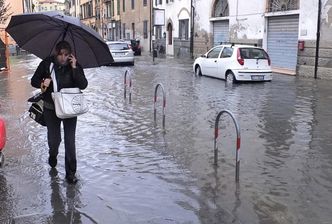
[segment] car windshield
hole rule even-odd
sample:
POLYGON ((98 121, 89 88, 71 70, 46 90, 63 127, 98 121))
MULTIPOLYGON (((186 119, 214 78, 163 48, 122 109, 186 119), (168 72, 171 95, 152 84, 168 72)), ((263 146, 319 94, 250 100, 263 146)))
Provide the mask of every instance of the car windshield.
POLYGON ((244 59, 268 59, 268 55, 267 54, 263 49, 255 48, 240 48, 241 57, 244 59))
POLYGON ((108 44, 110 50, 128 50, 129 48, 128 44, 124 43, 111 43, 113 44, 108 44))

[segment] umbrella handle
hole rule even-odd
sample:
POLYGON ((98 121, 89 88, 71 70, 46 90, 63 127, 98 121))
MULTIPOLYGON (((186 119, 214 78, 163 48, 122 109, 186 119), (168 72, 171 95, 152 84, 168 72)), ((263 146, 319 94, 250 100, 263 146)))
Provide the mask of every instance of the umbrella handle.
POLYGON ((41 91, 42 93, 46 92, 47 88, 47 86, 45 86, 42 82, 41 84, 41 91))

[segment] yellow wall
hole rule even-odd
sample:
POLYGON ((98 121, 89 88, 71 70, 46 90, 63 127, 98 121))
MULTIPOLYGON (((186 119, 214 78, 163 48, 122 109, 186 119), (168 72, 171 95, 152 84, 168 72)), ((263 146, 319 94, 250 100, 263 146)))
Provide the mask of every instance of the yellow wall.
MULTIPOLYGON (((9 4, 10 6, 9 14, 10 13, 12 13, 12 15, 20 14, 23 13, 23 7, 22 0, 5 0, 5 4, 9 4)), ((1 29, 0 35, 2 40, 4 41, 5 35, 4 29, 6 28, 10 20, 10 17, 9 17, 5 24, 0 24, 0 31, 1 29)), ((9 43, 11 44, 15 42, 10 38, 9 37, 9 43)))
POLYGON ((37 1, 36 4, 35 10, 38 11, 64 11, 65 7, 64 3, 53 1, 55 2, 51 2, 45 1, 47 2, 39 1, 39 4, 37 1))

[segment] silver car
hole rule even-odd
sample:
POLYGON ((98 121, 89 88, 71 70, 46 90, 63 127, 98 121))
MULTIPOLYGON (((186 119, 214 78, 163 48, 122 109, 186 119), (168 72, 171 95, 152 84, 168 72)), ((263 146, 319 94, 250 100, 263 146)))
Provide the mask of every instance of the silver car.
POLYGON ((134 53, 131 48, 129 44, 125 42, 121 41, 109 41, 107 42, 106 42, 109 48, 114 60, 114 63, 112 64, 121 63, 128 63, 132 65, 134 65, 134 53))

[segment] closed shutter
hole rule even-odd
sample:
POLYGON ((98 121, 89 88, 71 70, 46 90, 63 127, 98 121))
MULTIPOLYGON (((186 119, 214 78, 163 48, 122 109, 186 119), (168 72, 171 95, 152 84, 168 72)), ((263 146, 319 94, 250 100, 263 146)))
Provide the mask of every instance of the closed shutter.
POLYGON ((213 32, 214 42, 214 46, 219 45, 220 45, 221 42, 229 42, 229 21, 227 20, 225 21, 217 21, 213 22, 213 32))
POLYGON ((290 16, 284 16, 272 17, 268 18, 268 25, 267 46, 267 50, 271 60, 272 68, 287 69, 295 72, 297 63, 297 53, 298 39, 299 15, 292 15, 290 16))

